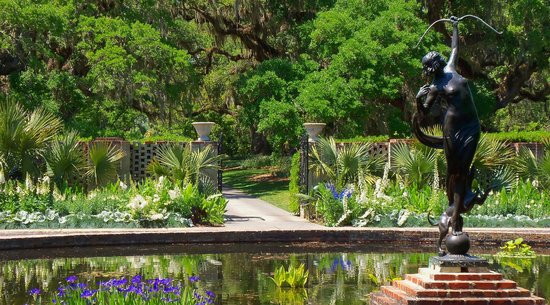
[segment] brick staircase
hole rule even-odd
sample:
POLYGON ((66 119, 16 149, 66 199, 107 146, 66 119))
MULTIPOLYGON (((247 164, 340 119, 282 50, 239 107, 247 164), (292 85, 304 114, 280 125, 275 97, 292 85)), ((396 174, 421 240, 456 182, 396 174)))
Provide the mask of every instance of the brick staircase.
POLYGON ((405 280, 394 281, 392 286, 383 286, 379 292, 370 295, 370 305, 542 305, 546 304, 544 299, 533 295, 529 290, 520 287, 513 281, 503 279, 502 274, 488 271, 484 272, 441 273, 433 271, 427 268, 420 268, 418 274, 406 275, 405 280))

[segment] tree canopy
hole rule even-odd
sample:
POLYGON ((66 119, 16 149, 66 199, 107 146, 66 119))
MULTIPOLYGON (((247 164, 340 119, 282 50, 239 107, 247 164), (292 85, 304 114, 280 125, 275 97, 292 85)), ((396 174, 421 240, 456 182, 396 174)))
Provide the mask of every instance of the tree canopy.
POLYGON ((470 79, 484 130, 496 131, 523 127, 533 129, 550 128, 550 5, 544 0, 491 1, 469 0, 450 1, 362 0, 229 0, 217 1, 195 0, 181 1, 123 0, 0 0, 0 98, 17 100, 30 110, 41 106, 85 137, 114 135, 136 138, 154 134, 193 135, 191 122, 209 120, 217 122, 229 152, 233 154, 256 152, 287 152, 297 146, 304 122, 319 121, 327 124, 327 133, 340 137, 386 134, 392 136, 409 136, 413 97, 422 82, 420 58, 431 49, 449 55, 450 26, 440 23, 429 32, 418 48, 413 48, 428 25, 439 18, 469 14, 477 15, 504 33, 498 36, 476 21, 465 21, 460 24, 459 72, 470 79))

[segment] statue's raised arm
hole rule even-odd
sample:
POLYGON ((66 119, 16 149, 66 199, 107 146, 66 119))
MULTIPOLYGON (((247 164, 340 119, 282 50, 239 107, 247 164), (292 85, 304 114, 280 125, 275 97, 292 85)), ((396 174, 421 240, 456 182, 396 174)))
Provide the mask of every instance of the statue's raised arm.
POLYGON ((451 53, 449 57, 448 66, 453 67, 451 68, 456 69, 456 63, 458 56, 458 23, 459 19, 454 16, 450 16, 450 20, 452 23, 453 29, 452 34, 451 49, 451 53))

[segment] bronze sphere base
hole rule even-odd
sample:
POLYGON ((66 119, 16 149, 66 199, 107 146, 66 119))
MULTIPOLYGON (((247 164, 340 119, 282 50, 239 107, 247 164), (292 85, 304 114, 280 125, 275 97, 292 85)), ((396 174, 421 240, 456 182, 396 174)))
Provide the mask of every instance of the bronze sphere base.
POLYGON ((470 241, 469 236, 465 233, 461 232, 461 233, 454 235, 456 234, 452 234, 446 238, 446 247, 449 253, 452 254, 461 255, 465 255, 469 251, 470 245, 470 241))

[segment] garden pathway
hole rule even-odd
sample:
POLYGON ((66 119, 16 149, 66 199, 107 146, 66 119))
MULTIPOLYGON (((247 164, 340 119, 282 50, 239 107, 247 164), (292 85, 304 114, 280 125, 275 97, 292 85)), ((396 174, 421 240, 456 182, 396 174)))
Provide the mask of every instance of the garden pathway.
POLYGON ((229 200, 226 210, 226 221, 225 225, 228 229, 243 230, 253 229, 256 230, 294 230, 298 229, 302 230, 323 229, 326 227, 312 223, 302 218, 295 216, 284 210, 274 206, 265 201, 249 195, 239 190, 226 187, 223 191, 224 196, 229 200))

